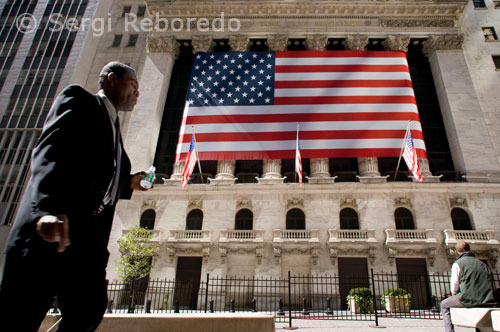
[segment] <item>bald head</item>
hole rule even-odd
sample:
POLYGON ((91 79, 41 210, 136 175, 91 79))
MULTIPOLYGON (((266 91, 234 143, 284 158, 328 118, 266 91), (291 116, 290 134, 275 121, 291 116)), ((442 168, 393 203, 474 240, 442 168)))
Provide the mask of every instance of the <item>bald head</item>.
POLYGON ((469 252, 470 250, 470 246, 467 242, 463 241, 459 241, 456 246, 456 250, 459 255, 464 253, 465 252, 469 252))

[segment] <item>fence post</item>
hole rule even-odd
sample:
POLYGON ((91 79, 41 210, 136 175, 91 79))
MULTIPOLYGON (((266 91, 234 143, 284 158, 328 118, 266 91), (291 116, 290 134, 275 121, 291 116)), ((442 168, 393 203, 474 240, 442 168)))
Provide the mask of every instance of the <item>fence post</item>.
POLYGON ((107 313, 112 313, 113 311, 113 306, 114 302, 112 299, 108 301, 107 309, 107 313))
POLYGON ((231 299, 230 304, 230 312, 233 313, 235 312, 235 300, 233 299, 231 299))
POLYGON ((279 308, 277 315, 282 316, 286 315, 285 314, 285 312, 283 310, 283 302, 282 298, 279 298, 278 304, 279 308))
POLYGON ((207 312, 208 300, 208 295, 209 279, 209 273, 207 273, 206 289, 205 292, 206 292, 205 297, 205 313, 207 312))
POLYGON ((151 313, 151 306, 152 302, 151 300, 147 300, 146 302, 145 311, 147 313, 151 313))
POLYGON ((284 327, 284 329, 289 330, 294 330, 298 328, 299 327, 293 327, 292 324, 292 309, 291 290, 291 274, 289 270, 288 273, 288 290, 289 302, 288 307, 289 305, 289 325, 288 327, 284 327))
POLYGON ((329 315, 333 315, 333 312, 331 308, 331 301, 330 297, 327 297, 326 299, 327 305, 327 309, 325 313, 329 315))
POLYGON ((375 326, 379 327, 378 321, 377 304, 375 289, 375 282, 373 268, 371 268, 372 289, 373 295, 374 306, 375 320, 375 326))

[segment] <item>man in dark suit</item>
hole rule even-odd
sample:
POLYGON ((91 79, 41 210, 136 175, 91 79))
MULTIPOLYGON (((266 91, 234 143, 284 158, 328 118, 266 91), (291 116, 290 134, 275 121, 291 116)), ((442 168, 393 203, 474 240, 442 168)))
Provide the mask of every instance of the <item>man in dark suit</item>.
POLYGON ((131 164, 123 148, 116 111, 132 112, 139 95, 137 78, 133 69, 118 62, 113 62, 103 67, 99 82, 100 91, 96 96, 77 85, 68 86, 57 97, 48 115, 40 138, 33 152, 31 164, 32 174, 21 202, 5 248, 5 261, 2 282, 0 288, 0 325, 2 330, 26 332, 37 331, 56 295, 63 317, 57 331, 94 331, 101 321, 107 304, 106 277, 105 271, 109 255, 107 248, 116 202, 119 198, 130 199, 133 190, 145 190, 140 185, 141 173, 130 175, 131 164))

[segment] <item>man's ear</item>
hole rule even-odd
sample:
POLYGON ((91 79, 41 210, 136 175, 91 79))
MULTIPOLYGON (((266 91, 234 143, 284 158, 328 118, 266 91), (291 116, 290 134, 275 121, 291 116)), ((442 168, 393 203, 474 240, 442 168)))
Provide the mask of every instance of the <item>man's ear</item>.
POLYGON ((117 79, 117 75, 115 73, 111 72, 108 75, 108 80, 112 87, 113 85, 114 87, 114 83, 115 84, 117 79))

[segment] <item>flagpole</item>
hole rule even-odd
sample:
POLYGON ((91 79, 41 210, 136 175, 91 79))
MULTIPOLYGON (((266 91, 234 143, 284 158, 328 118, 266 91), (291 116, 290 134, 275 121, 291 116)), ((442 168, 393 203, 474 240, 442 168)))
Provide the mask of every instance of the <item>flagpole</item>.
MULTIPOLYGON (((299 122, 297 122, 297 135, 296 139, 298 139, 299 129, 299 122)), ((294 182, 298 181, 297 180, 297 170, 295 170, 294 182)), ((297 163, 297 160, 295 160, 295 163, 297 163)), ((297 165, 295 165, 295 168, 297 168, 297 165)), ((297 145, 297 141, 296 144, 297 145)), ((296 147, 297 150, 297 146, 296 147)))
POLYGON ((192 133, 194 141, 195 148, 197 157, 197 163, 199 168, 201 180, 202 185, 204 183, 202 171, 201 167, 200 160, 198 152, 197 144, 194 130, 194 126, 192 126, 192 133))
POLYGON ((396 178, 400 164, 401 158, 403 153, 407 138, 409 129, 410 129, 411 120, 409 120, 408 123, 404 138, 402 147, 400 153, 398 161, 397 166, 394 177, 394 181, 396 181, 396 178))

